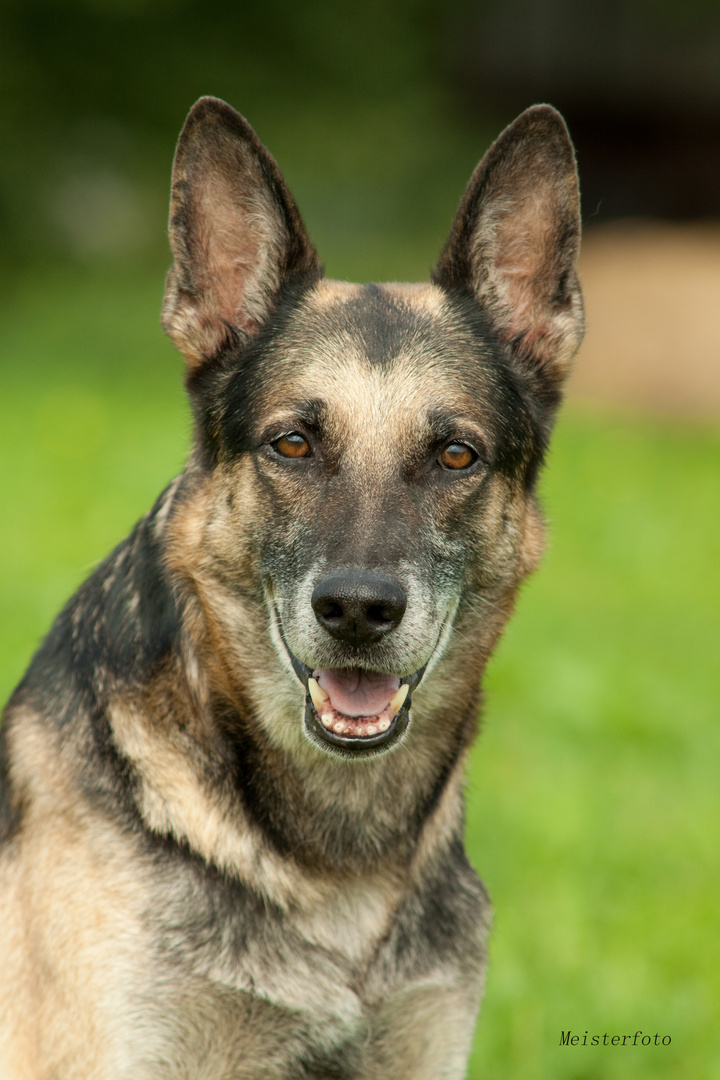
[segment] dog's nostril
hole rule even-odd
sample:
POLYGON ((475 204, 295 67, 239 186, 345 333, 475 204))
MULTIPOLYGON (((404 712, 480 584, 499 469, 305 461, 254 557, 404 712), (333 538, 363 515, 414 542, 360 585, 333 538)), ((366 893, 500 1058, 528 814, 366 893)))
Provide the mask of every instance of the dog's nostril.
POLYGON ((343 610, 340 604, 329 600, 317 605, 315 609, 317 615, 326 620, 339 621, 343 616, 343 610))
POLYGON ((394 616, 392 611, 387 607, 383 607, 376 605, 371 605, 367 611, 367 616, 370 622, 379 626, 387 624, 394 624, 394 616))
POLYGON ((350 571, 329 576, 321 581, 314 590, 311 603, 318 622, 333 636, 350 644, 361 645, 374 643, 399 625, 405 613, 407 602, 403 589, 392 577, 374 572, 360 573, 350 571))

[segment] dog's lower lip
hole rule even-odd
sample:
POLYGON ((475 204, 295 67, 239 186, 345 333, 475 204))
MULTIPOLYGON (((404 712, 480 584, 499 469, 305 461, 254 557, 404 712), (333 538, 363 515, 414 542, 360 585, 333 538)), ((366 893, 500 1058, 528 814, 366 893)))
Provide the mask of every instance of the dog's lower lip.
POLYGON ((283 637, 283 643, 287 651, 293 670, 305 689, 305 726, 314 737, 333 747, 354 751, 371 750, 387 745, 399 736, 406 729, 409 718, 412 691, 417 687, 424 674, 426 665, 406 677, 399 677, 400 690, 407 686, 404 700, 386 728, 384 723, 377 725, 372 724, 372 717, 342 717, 339 713, 338 721, 344 723, 345 731, 335 729, 336 725, 331 728, 322 722, 322 713, 313 702, 307 682, 312 678, 314 669, 303 663, 288 647, 283 637), (353 734, 351 729, 364 727, 364 734, 353 734), (374 732, 368 729, 375 727, 374 732))
POLYGON ((368 751, 385 746, 398 737, 407 727, 411 702, 408 680, 401 680, 401 687, 407 687, 403 701, 399 703, 399 708, 395 712, 390 701, 379 714, 372 716, 346 716, 333 707, 329 696, 324 701, 310 691, 317 686, 316 680, 310 674, 306 682, 305 713, 305 726, 313 737, 332 747, 354 752, 368 751), (313 697, 318 697, 317 704, 313 697))
POLYGON ((306 729, 313 738, 336 750, 354 753, 370 752, 388 745, 401 735, 406 728, 409 720, 410 700, 408 695, 406 701, 397 713, 390 715, 387 707, 379 716, 369 717, 349 717, 339 713, 328 705, 330 712, 323 712, 322 706, 316 708, 309 694, 306 690, 304 722, 306 729))

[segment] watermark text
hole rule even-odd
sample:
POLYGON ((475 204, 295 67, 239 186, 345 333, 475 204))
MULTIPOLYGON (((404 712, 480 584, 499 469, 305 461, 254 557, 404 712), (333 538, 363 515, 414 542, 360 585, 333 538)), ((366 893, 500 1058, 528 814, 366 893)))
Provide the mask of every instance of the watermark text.
POLYGON ((591 1035, 587 1030, 583 1033, 573 1033, 572 1030, 562 1031, 559 1045, 574 1046, 596 1046, 600 1045, 607 1046, 669 1046, 672 1041, 671 1036, 657 1033, 653 1035, 645 1033, 641 1030, 637 1031, 633 1034, 613 1034, 607 1033, 591 1035))

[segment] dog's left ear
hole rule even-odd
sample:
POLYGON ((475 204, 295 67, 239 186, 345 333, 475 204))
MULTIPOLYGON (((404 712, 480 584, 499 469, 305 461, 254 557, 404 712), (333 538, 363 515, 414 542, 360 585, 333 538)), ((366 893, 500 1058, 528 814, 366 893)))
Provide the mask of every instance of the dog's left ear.
POLYGON ((485 310, 501 340, 512 343, 519 358, 551 388, 556 388, 568 372, 569 362, 581 342, 584 328, 582 298, 575 268, 580 242, 580 212, 578 178, 573 148, 565 123, 558 112, 546 104, 527 109, 497 138, 474 172, 432 279, 443 287, 471 292, 485 310))
POLYGON ((295 280, 320 276, 320 267, 294 201, 275 162, 244 118, 222 100, 205 96, 191 109, 179 138, 173 168, 169 232, 174 264, 168 275, 162 317, 163 328, 184 355, 191 375, 228 343, 253 337, 272 311, 282 287, 295 280))

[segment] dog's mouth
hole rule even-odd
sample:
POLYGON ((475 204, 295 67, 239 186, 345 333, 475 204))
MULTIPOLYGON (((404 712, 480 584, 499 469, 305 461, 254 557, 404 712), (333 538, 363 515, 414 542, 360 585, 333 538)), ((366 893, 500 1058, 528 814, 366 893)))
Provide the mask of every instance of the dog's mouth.
POLYGON ((330 669, 312 669, 289 653, 293 668, 306 690, 305 725, 309 734, 330 746, 352 752, 363 752, 386 747, 400 737, 407 727, 410 713, 412 692, 421 680, 425 667, 407 677, 373 671, 359 667, 330 669))

